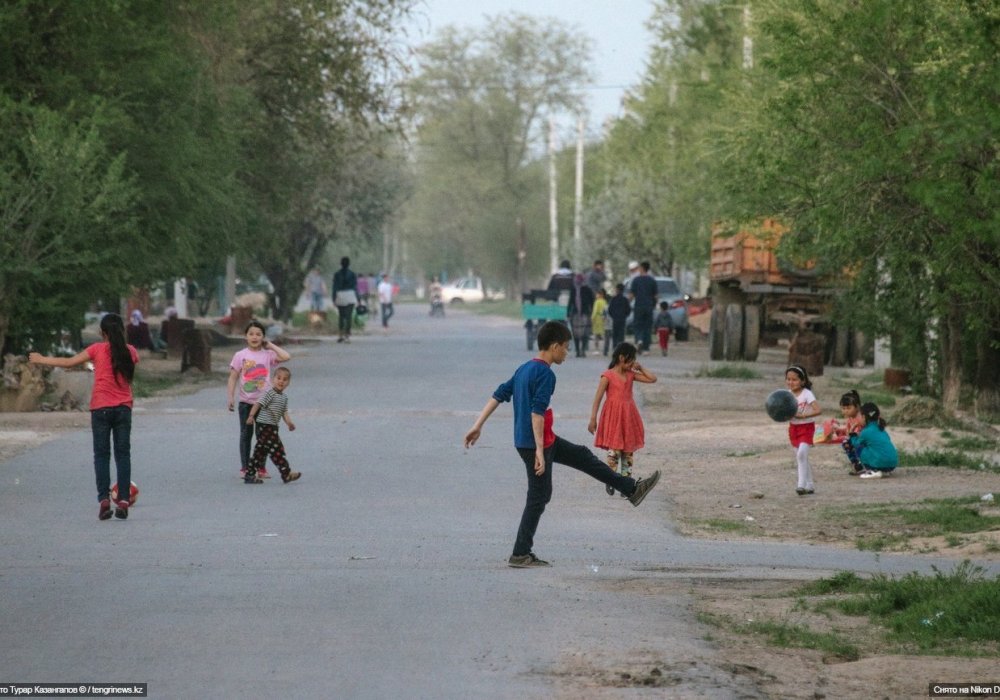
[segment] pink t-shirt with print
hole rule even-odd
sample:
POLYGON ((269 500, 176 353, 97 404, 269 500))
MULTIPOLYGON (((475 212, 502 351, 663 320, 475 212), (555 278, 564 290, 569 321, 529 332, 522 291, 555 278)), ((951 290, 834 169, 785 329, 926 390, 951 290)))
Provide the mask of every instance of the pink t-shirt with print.
POLYGON ((229 367, 239 373, 238 382, 238 398, 240 402, 254 404, 270 387, 270 375, 272 368, 279 363, 277 355, 273 350, 260 350, 256 351, 249 348, 245 348, 235 353, 229 367))

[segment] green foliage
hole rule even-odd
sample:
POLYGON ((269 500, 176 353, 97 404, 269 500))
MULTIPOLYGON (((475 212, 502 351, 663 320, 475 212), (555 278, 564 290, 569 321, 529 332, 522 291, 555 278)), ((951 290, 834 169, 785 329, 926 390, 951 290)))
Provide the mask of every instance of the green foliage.
POLYGON ((588 81, 588 42, 555 20, 541 20, 513 13, 487 19, 487 26, 474 32, 447 28, 420 50, 418 70, 409 86, 415 114, 414 189, 401 223, 419 267, 456 277, 473 269, 493 285, 513 287, 520 273, 535 278, 548 275, 547 166, 536 159, 544 142, 544 120, 551 115, 579 110, 578 86, 588 81), (522 230, 526 252, 523 268, 519 268, 518 255, 522 230))
POLYGON ((923 466, 946 467, 958 469, 967 469, 984 470, 994 472, 1000 472, 1000 467, 991 460, 981 456, 970 455, 962 451, 928 449, 912 452, 905 450, 899 450, 899 461, 901 467, 910 466, 923 466))

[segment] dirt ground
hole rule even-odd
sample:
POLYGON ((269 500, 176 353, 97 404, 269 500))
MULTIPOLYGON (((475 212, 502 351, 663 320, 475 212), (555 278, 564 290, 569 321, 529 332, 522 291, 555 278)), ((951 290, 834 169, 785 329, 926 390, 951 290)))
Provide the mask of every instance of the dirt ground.
MULTIPOLYGON (((742 380, 696 377, 700 369, 710 366, 706 342, 698 337, 687 343, 674 343, 668 359, 655 355, 642 359, 662 380, 641 390, 648 445, 636 458, 639 471, 654 463, 661 470, 672 516, 681 532, 692 537, 732 540, 785 540, 853 548, 858 537, 868 534, 849 520, 832 518, 827 509, 863 504, 918 502, 925 499, 979 495, 1000 490, 997 473, 929 467, 902 467, 889 479, 863 481, 849 475, 846 459, 838 445, 816 445, 811 452, 817 494, 804 497, 795 494, 796 471, 785 425, 769 421, 762 406, 769 391, 783 386, 784 350, 767 348, 753 367, 763 378, 742 380)), ((816 651, 768 646, 761 638, 734 633, 730 626, 759 618, 808 626, 813 629, 853 623, 795 610, 795 599, 775 594, 799 586, 802 581, 744 580, 714 576, 701 578, 694 571, 691 578, 647 586, 678 586, 694 595, 698 612, 718 622, 710 627, 711 640, 723 649, 731 671, 749 675, 768 698, 882 698, 927 697, 929 681, 1000 682, 995 660, 880 654, 866 650, 859 661, 845 661, 816 651)), ((69 429, 87 428, 90 417, 84 412, 0 413, 0 463, 69 429)), ((1000 530, 966 537, 961 544, 926 538, 910 542, 908 551, 979 561, 1000 561, 1000 530)), ((838 415, 837 401, 852 380, 872 373, 869 369, 828 369, 826 376, 816 378, 814 389, 826 417, 838 415)), ((941 429, 892 427, 893 408, 887 408, 892 438, 898 447, 909 451, 942 445, 941 429)), ((669 678, 624 679, 612 669, 568 669, 569 676, 587 675, 594 686, 608 688, 635 685, 667 686, 669 678)), ((156 376, 177 372, 179 362, 144 358, 142 368, 156 376)), ((198 390, 206 379, 192 375, 160 396, 198 390)), ((226 350, 213 354, 213 380, 224 385, 226 350)), ((640 591, 655 596, 657 590, 640 591)))

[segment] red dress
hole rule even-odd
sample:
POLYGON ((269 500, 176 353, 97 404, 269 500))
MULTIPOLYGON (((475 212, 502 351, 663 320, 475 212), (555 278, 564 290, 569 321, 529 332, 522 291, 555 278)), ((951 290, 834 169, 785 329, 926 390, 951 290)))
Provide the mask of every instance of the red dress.
POLYGON ((601 412, 595 437, 595 446, 602 449, 634 452, 644 446, 644 427, 639 411, 632 394, 633 383, 635 375, 631 371, 622 376, 616 370, 610 369, 601 374, 609 380, 605 400, 601 412))

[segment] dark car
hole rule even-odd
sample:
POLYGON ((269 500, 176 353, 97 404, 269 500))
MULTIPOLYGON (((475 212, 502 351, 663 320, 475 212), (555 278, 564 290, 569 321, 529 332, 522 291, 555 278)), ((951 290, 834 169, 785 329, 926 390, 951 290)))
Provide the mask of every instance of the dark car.
MULTIPOLYGON (((654 319, 659 310, 659 303, 666 301, 669 305, 669 311, 674 323, 674 336, 679 341, 687 341, 689 337, 689 319, 687 305, 687 295, 683 294, 673 278, 664 276, 654 276, 657 286, 657 307, 654 313, 654 319)), ((626 331, 630 336, 633 332, 632 321, 632 314, 628 318, 626 331)))

